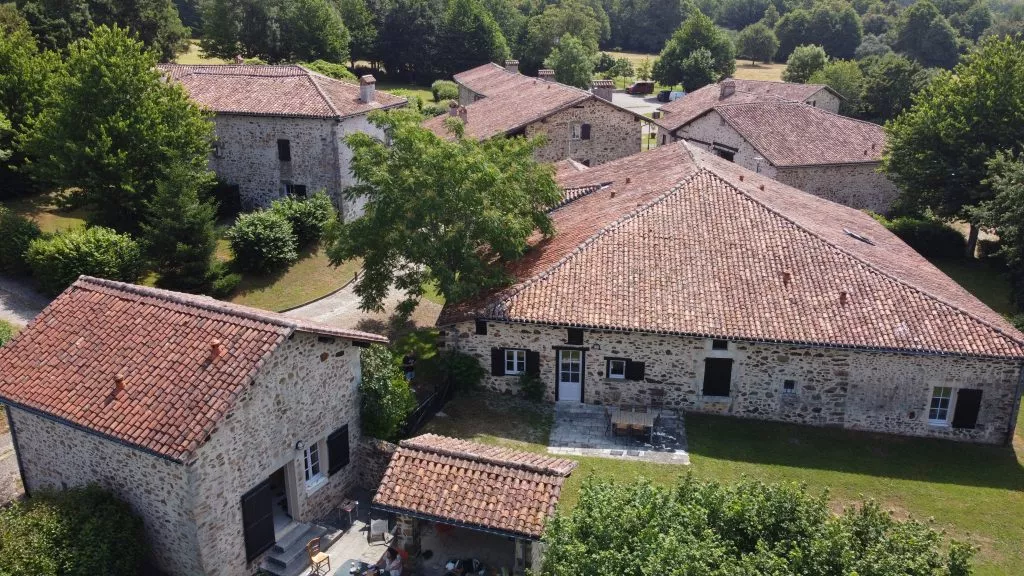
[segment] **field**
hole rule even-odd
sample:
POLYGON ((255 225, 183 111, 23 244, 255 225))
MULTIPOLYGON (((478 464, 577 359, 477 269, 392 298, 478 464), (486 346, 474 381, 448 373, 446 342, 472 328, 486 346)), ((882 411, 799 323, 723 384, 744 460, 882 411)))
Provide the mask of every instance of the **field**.
MULTIPOLYGON (((756 80, 781 81, 782 72, 785 68, 785 64, 754 64, 753 66, 749 60, 736 60, 736 69, 734 78, 756 80)), ((615 58, 620 58, 624 57, 630 60, 634 67, 638 66, 646 57, 653 64, 658 55, 654 54, 633 53, 627 52, 607 52, 615 58)))
POLYGON ((189 48, 185 53, 179 54, 175 61, 179 64, 187 64, 191 65, 204 64, 228 64, 228 61, 220 58, 204 58, 201 53, 198 42, 198 40, 193 39, 190 43, 189 48))

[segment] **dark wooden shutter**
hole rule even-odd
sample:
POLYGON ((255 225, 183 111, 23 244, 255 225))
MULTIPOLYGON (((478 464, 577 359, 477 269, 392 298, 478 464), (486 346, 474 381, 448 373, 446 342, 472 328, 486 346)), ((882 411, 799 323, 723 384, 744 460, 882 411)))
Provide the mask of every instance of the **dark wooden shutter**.
POLYGON ((591 125, 586 123, 581 125, 581 132, 580 130, 582 140, 589 140, 591 137, 591 125))
POLYGON ((626 366, 626 371, 625 375, 628 380, 640 381, 644 379, 645 375, 645 363, 641 362, 627 361, 626 366))
POLYGON ((247 561, 252 561, 275 544, 273 513, 273 496, 269 478, 241 497, 244 537, 247 561))
POLYGON ((500 348, 492 348, 491 353, 491 372, 493 376, 501 376, 505 375, 505 365, 504 350, 500 348))
POLYGON ((278 153, 279 161, 291 161, 290 146, 290 141, 286 139, 277 140, 278 153))
POLYGON ((528 350, 526 353, 526 373, 530 376, 539 376, 539 352, 528 350))
POLYGON ((487 335, 488 331, 488 324, 486 320, 475 320, 475 333, 478 335, 487 335))
POLYGON ((982 396, 982 391, 977 389, 960 389, 957 393, 956 405, 951 426, 957 428, 973 429, 976 425, 982 396))
POLYGON ((732 359, 714 358, 707 358, 705 361, 705 370, 703 388, 703 395, 710 396, 729 396, 730 390, 732 359))
POLYGON ((584 336, 583 335, 583 330, 578 328, 567 328, 567 343, 573 345, 582 345, 584 336))
POLYGON ((350 461, 349 432, 349 426, 345 425, 330 434, 327 439, 328 457, 329 466, 328 475, 332 475, 348 465, 350 461))

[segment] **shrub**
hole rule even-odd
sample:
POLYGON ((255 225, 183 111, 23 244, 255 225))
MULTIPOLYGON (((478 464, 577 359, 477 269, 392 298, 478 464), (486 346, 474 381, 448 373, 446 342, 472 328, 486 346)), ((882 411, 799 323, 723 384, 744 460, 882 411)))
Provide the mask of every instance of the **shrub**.
POLYGON ((364 434, 386 440, 394 440, 407 416, 416 408, 416 399, 395 358, 388 348, 375 343, 361 352, 362 378, 360 385, 362 430, 364 434))
POLYGON ((0 271, 18 275, 27 273, 29 269, 24 257, 30 243, 42 235, 39 226, 33 221, 16 214, 8 209, 0 206, 0 257, 0 271))
POLYGON ((210 286, 209 290, 209 294, 215 298, 223 299, 231 295, 236 289, 243 277, 238 273, 232 272, 228 266, 221 262, 216 262, 211 266, 209 282, 210 286))
POLYGON ((268 210, 242 214, 226 235, 230 243, 236 265, 244 272, 270 273, 286 267, 298 259, 297 241, 291 225, 287 219, 279 213, 268 210))
POLYGON ((0 574, 31 574, 35 576, 77 576, 81 575, 134 576, 141 573, 147 546, 143 522, 132 513, 129 506, 98 487, 92 486, 59 492, 38 492, 29 500, 0 509, 0 574))
POLYGON ((301 65, 310 70, 337 80, 357 80, 357 77, 342 64, 334 63, 320 59, 310 62, 304 62, 301 65))
POLYGON ((438 103, 448 100, 458 100, 459 96, 459 91, 458 86, 455 82, 448 80, 436 80, 431 86, 431 90, 433 94, 434 101, 438 103))
POLYGON ((442 364, 444 371, 445 377, 451 381, 457 391, 467 391, 479 387, 488 372, 475 357, 455 350, 449 350, 442 358, 442 364))
POLYGON ((519 381, 520 389, 522 394, 525 399, 535 402, 539 402, 544 399, 545 387, 543 382, 538 376, 524 373, 520 376, 519 381))
POLYGON ((595 68, 595 72, 609 72, 616 64, 616 59, 606 52, 601 52, 596 61, 595 68))
POLYGON ((128 282, 135 282, 144 271, 144 267, 141 247, 131 236, 103 227, 93 227, 84 229, 73 229, 33 240, 26 252, 26 260, 41 290, 50 295, 56 295, 72 284, 81 274, 128 282))
POLYGON ((14 326, 10 323, 4 320, 0 320, 0 346, 2 346, 12 339, 15 334, 15 330, 14 326))
POLYGON ((436 117, 448 113, 449 106, 446 104, 424 104, 420 110, 423 115, 427 117, 436 117))
POLYGON ((977 244, 977 255, 979 259, 986 260, 992 258, 1001 259, 1002 255, 999 253, 1004 244, 999 240, 978 239, 977 244))
POLYGON ((908 217, 901 217, 891 220, 883 220, 883 225, 923 256, 938 258, 962 258, 966 249, 966 243, 962 234, 940 221, 932 219, 908 217))
POLYGON ((788 58, 786 67, 781 77, 785 82, 804 83, 816 72, 824 68, 828 61, 828 57, 822 47, 815 45, 803 45, 797 47, 788 58))
POLYGON ((270 210, 285 218, 289 223, 297 241, 298 247, 302 248, 318 242, 323 234, 326 227, 336 216, 335 211, 330 199, 325 192, 321 191, 306 199, 287 197, 274 201, 270 210))

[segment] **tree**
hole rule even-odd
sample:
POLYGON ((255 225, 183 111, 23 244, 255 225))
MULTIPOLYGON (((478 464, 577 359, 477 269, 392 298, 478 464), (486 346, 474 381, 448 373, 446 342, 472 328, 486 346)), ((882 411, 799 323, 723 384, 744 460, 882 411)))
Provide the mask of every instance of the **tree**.
POLYGON ((919 0, 902 12, 893 32, 894 36, 893 49, 919 62, 926 67, 952 68, 956 64, 959 57, 959 48, 956 31, 929 0, 919 0))
POLYGON ((979 219, 972 209, 995 196, 985 163, 999 151, 1020 152, 1024 137, 1024 63, 1024 40, 987 37, 950 72, 940 73, 916 96, 911 107, 885 126, 887 142, 882 168, 900 189, 904 204, 930 209, 941 218, 962 218, 971 224, 967 250, 972 257, 977 240, 979 219))
POLYGON ((147 257, 159 276, 156 284, 165 288, 196 293, 205 291, 212 281, 211 264, 216 245, 215 223, 216 205, 205 197, 215 182, 211 175, 200 179, 189 169, 172 168, 168 171, 166 179, 157 183, 155 195, 146 204, 145 221, 141 226, 143 246, 147 257))
POLYGON ((379 32, 380 57, 388 73, 407 82, 430 82, 439 75, 436 68, 436 57, 438 52, 444 17, 444 3, 428 0, 395 0, 393 5, 387 11, 379 32))
POLYGON ((801 9, 793 10, 781 18, 776 26, 775 32, 780 44, 778 58, 787 58, 798 45, 817 45, 822 47, 829 56, 837 58, 852 58, 862 39, 863 31, 860 17, 850 5, 841 2, 833 4, 823 2, 814 5, 811 10, 801 9))
POLYGON ((862 16, 861 20, 862 24, 862 28, 865 35, 873 35, 880 37, 889 31, 893 24, 893 19, 888 15, 881 13, 869 13, 862 16))
POLYGON ((522 63, 525 70, 531 72, 537 69, 551 53, 556 44, 567 33, 578 39, 593 54, 597 54, 599 42, 604 38, 604 29, 601 16, 607 17, 602 10, 599 14, 592 5, 586 3, 582 0, 564 0, 560 3, 547 5, 541 13, 531 18, 528 24, 523 48, 522 63))
POLYGON ((562 197, 552 177, 552 169, 533 160, 533 152, 542 144, 538 139, 494 138, 482 142, 461 137, 461 125, 457 119, 448 120, 456 139, 448 141, 421 127, 415 114, 406 110, 371 114, 370 123, 391 133, 391 147, 365 133, 355 133, 345 139, 353 151, 352 170, 360 184, 347 190, 346 194, 367 199, 364 217, 333 227, 328 254, 335 265, 358 256, 363 259, 363 271, 354 287, 364 310, 381 310, 391 285, 406 293, 398 313, 408 315, 413 311, 427 284, 433 282, 448 302, 458 302, 483 290, 504 285, 508 279, 502 263, 521 258, 535 229, 548 236, 554 232, 546 211, 562 197))
POLYGON ((349 60, 349 34, 337 10, 325 0, 208 0, 203 7, 204 34, 200 44, 205 55, 231 59, 237 54, 259 58, 268 62, 325 60, 338 63, 349 60))
POLYGON ((363 434, 385 440, 396 440, 402 424, 410 413, 416 408, 416 399, 408 382, 401 371, 398 360, 389 349, 377 343, 361 351, 361 370, 362 378, 359 385, 361 424, 363 434))
POLYGON ((786 68, 783 72, 782 79, 787 82, 804 83, 816 72, 824 68, 829 58, 820 46, 809 45, 797 47, 789 57, 786 68))
POLYGON ((764 24, 769 28, 773 30, 780 18, 779 10, 773 4, 769 4, 766 9, 761 21, 764 24))
POLYGON ((985 1, 977 1, 969 8, 964 12, 954 14, 948 18, 949 22, 958 32, 963 37, 972 41, 976 41, 992 24, 993 20, 992 12, 985 1))
POLYGON ((567 514, 559 512, 546 526, 544 538, 546 545, 541 576, 596 574, 639 576, 655 565, 665 574, 770 574, 775 576, 910 573, 923 576, 969 575, 973 547, 956 541, 946 542, 941 532, 915 519, 899 520, 872 501, 848 507, 840 514, 832 513, 827 493, 815 497, 796 484, 770 484, 750 479, 734 485, 698 480, 689 474, 670 487, 656 486, 644 479, 623 483, 591 478, 585 479, 577 505, 567 514))
POLYGON ((650 59, 645 57, 645 58, 641 60, 636 69, 636 74, 638 79, 643 80, 650 80, 652 75, 652 65, 650 59))
POLYGON ((892 53, 892 49, 885 43, 881 37, 871 34, 866 34, 855 52, 855 59, 860 60, 873 56, 881 56, 892 53))
POLYGON ((179 85, 168 82, 155 67, 155 57, 124 28, 100 26, 90 38, 79 40, 70 46, 65 71, 55 80, 51 98, 33 123, 33 129, 26 135, 25 148, 34 159, 30 169, 36 177, 65 191, 71 203, 88 207, 97 222, 122 230, 135 231, 144 214, 144 205, 156 192, 156 183, 166 179, 171 169, 187 169, 198 178, 207 173, 207 161, 213 135, 212 123, 179 85))
POLYGON ((985 184, 992 188, 993 194, 991 199, 980 203, 975 213, 981 225, 993 229, 1000 239, 999 255, 1003 257, 1010 272, 1013 301, 1020 307, 1024 302, 1024 159, 999 150, 987 164, 988 174, 985 184))
POLYGON ((350 64, 354 67, 357 60, 373 61, 378 58, 377 49, 378 33, 373 14, 368 7, 365 0, 337 0, 338 10, 342 20, 350 35, 350 64))
POLYGON ((496 22, 478 0, 450 0, 443 27, 440 56, 442 62, 440 66, 445 76, 451 76, 459 72, 490 62, 502 62, 511 55, 506 40, 496 22))
POLYGON ((778 49, 779 45, 774 33, 767 25, 759 22, 751 25, 742 30, 737 38, 738 55, 750 59, 754 65, 757 61, 769 64, 778 49))
POLYGON ((626 58, 618 58, 608 72, 611 77, 616 78, 622 78, 624 82, 635 75, 635 71, 630 60, 626 58))
POLYGON ((711 53, 714 63, 715 81, 733 74, 735 70, 735 50, 731 40, 706 16, 694 9, 681 28, 675 32, 660 54, 653 68, 653 78, 664 85, 670 86, 681 83, 690 91, 698 89, 702 79, 691 76, 687 77, 684 68, 692 72, 699 68, 694 65, 702 58, 691 58, 696 49, 704 48, 711 53), (689 64, 684 67, 684 63, 689 57, 689 64))
POLYGON ((551 54, 544 64, 555 71, 555 77, 558 82, 588 90, 592 79, 594 70, 594 55, 581 41, 570 34, 566 34, 560 40, 559 44, 553 49, 551 54))
POLYGON ((520 9, 519 4, 514 0, 483 0, 484 7, 490 13, 501 30, 512 53, 521 54, 528 18, 520 9))
POLYGON ((682 80, 681 84, 685 90, 693 91, 713 83, 719 79, 718 75, 715 69, 715 64, 714 57, 708 49, 704 48, 698 48, 683 60, 681 66, 682 80))
POLYGON ((799 45, 808 44, 807 31, 810 24, 810 12, 804 9, 795 9, 782 16, 776 25, 774 30, 779 43, 779 49, 776 55, 780 61, 788 58, 799 45))
POLYGON ((350 36, 337 10, 331 6, 327 0, 285 0, 282 6, 280 23, 281 37, 280 56, 285 61, 306 61, 325 60, 338 63, 348 61, 350 36))
POLYGON ((723 0, 716 22, 722 26, 731 29, 740 30, 758 21, 764 17, 766 11, 771 4, 766 0, 723 0))
POLYGON ((864 75, 857 62, 850 60, 829 60, 824 67, 811 75, 808 82, 814 84, 824 84, 831 88, 841 95, 843 99, 840 104, 840 113, 849 116, 858 116, 861 111, 861 96, 864 89, 864 75))
POLYGON ((911 105, 913 96, 927 83, 928 78, 919 64, 901 55, 890 53, 885 55, 869 57, 859 62, 864 75, 862 98, 862 116, 880 123, 893 119, 911 105))
POLYGON ((48 236, 40 237, 30 242, 25 254, 25 259, 37 284, 42 292, 51 296, 55 296, 72 284, 81 274, 131 283, 138 280, 145 268, 141 247, 137 241, 127 234, 121 234, 109 228, 95 226, 86 228, 73 228, 48 236))

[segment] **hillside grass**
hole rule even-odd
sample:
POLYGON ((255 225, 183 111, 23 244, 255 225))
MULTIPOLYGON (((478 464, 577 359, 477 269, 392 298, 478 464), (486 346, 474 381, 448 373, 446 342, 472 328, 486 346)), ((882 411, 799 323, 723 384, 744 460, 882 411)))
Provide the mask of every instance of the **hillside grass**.
MULTIPOLYGON (((781 81, 782 73, 785 68, 785 63, 761 64, 753 64, 748 60, 737 59, 734 77, 740 79, 775 81, 781 81)), ((615 58, 627 58, 636 67, 646 58, 650 60, 652 65, 658 54, 652 54, 625 52, 605 51, 615 58)))
POLYGON ((209 57, 204 57, 201 52, 198 40, 194 39, 190 41, 188 50, 178 55, 175 60, 177 64, 195 65, 208 64, 206 65, 224 64, 232 63, 227 60, 219 58, 209 57))

